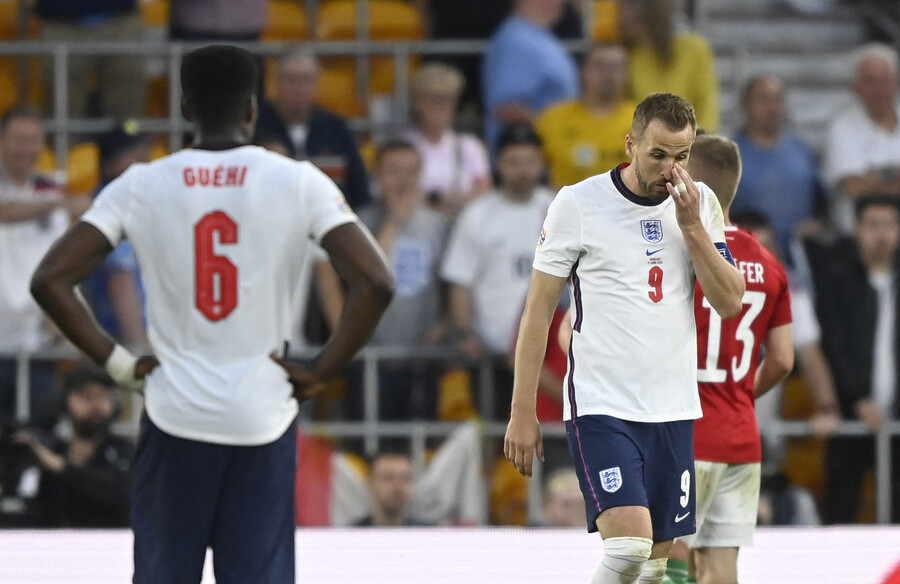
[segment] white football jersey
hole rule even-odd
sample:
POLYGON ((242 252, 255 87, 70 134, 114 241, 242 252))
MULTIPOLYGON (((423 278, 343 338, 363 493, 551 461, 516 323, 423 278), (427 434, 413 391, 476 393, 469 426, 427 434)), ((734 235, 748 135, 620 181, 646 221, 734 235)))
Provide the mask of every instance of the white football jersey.
POLYGON ((187 149, 148 164, 136 164, 103 190, 82 219, 98 228, 114 247, 125 237, 130 240, 139 263, 146 291, 149 341, 161 365, 146 379, 145 405, 149 418, 164 431, 181 438, 233 445, 261 445, 277 439, 295 418, 298 408, 285 372, 268 355, 281 352, 283 340, 290 338, 301 272, 313 245, 333 228, 357 220, 334 182, 308 162, 298 162, 252 145, 217 151, 187 149))
MULTIPOLYGON (((620 178, 621 167, 562 189, 549 209, 535 256, 534 269, 568 279, 573 315, 573 333, 564 390, 564 420, 583 415, 608 415, 631 421, 658 422, 699 418, 701 414, 696 375, 696 335, 693 307, 695 277, 690 256, 675 217, 675 202, 669 197, 657 205, 629 191, 620 178)), ((715 193, 699 182, 702 221, 711 239, 721 249, 725 244, 723 216, 715 193)))
POLYGON ((530 281, 534 244, 534 233, 541 227, 554 194, 544 187, 538 187, 528 202, 515 201, 497 192, 488 193, 474 200, 465 207, 457 220, 450 237, 441 268, 441 277, 448 282, 470 289, 473 298, 475 325, 480 336, 492 352, 506 354, 510 348, 521 317, 530 281))

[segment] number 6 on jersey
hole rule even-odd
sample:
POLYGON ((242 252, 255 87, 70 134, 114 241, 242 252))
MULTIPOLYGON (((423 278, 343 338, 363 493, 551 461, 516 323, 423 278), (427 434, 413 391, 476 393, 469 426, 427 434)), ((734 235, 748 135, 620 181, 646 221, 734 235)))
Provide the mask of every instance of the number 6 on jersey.
POLYGON ((215 244, 214 237, 218 232, 218 243, 223 244, 233 244, 237 242, 238 226, 225 212, 218 210, 206 215, 194 225, 195 269, 195 305, 200 312, 211 321, 222 320, 236 308, 238 300, 238 269, 226 256, 214 255, 215 244))

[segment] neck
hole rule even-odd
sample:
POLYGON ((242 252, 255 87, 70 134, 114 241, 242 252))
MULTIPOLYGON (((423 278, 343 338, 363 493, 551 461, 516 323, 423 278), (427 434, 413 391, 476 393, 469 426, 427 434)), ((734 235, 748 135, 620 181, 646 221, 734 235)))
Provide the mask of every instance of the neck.
POLYGON ((897 127, 898 123, 897 113, 895 108, 892 107, 885 110, 873 111, 867 108, 867 113, 872 120, 879 126, 889 131, 893 131, 897 127))
POLYGON ((31 177, 31 173, 27 171, 23 172, 19 171, 15 169, 10 169, 4 165, 3 170, 7 178, 14 183, 18 185, 23 185, 27 184, 31 177))
POLYGON ((406 524, 406 516, 405 512, 401 511, 397 513, 390 513, 384 509, 375 507, 372 514, 373 520, 373 524, 377 526, 401 526, 406 524))
POLYGON ((507 198, 518 202, 522 202, 530 200, 534 193, 536 187, 526 188, 520 188, 508 186, 504 186, 499 191, 507 198))
POLYGON ((647 196, 641 192, 640 184, 637 179, 636 173, 634 169, 634 165, 633 163, 622 169, 620 175, 625 186, 633 193, 639 196, 647 196))
POLYGON ((555 18, 551 15, 546 13, 535 3, 521 2, 515 11, 517 15, 529 21, 542 28, 548 29, 552 27, 555 22, 555 18))
POLYGON ((868 256, 863 255, 862 260, 869 274, 873 274, 884 273, 892 271, 894 264, 894 256, 886 257, 880 255, 876 256, 872 255, 868 256))
POLYGON ((780 137, 780 133, 777 128, 771 131, 767 129, 747 126, 744 131, 748 138, 754 145, 766 148, 771 148, 776 146, 780 137))
POLYGON ((247 131, 242 128, 230 128, 213 131, 206 131, 202 129, 198 129, 195 135, 194 146, 208 147, 212 146, 234 144, 248 144, 252 140, 247 131))
POLYGON ((423 136, 429 141, 433 143, 437 143, 442 137, 444 133, 445 129, 435 126, 422 126, 420 130, 423 136))
POLYGON ((621 97, 617 95, 613 96, 606 96, 595 94, 585 93, 583 97, 582 102, 588 109, 597 114, 604 115, 611 113, 617 109, 621 101, 621 97))

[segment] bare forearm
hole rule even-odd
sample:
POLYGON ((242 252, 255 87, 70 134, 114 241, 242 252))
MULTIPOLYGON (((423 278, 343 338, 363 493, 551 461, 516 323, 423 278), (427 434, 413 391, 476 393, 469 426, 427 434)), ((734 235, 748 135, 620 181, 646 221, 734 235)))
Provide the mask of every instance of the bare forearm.
POLYGON ((895 193, 900 192, 900 172, 894 172, 886 176, 881 170, 876 169, 870 171, 865 174, 849 176, 841 180, 840 185, 841 190, 852 199, 857 199, 864 196, 874 194, 895 193))
POLYGON ((729 319, 740 313, 742 305, 742 299, 745 289, 745 281, 738 269, 722 258, 715 246, 709 238, 704 229, 683 231, 683 233, 698 281, 704 293, 710 304, 722 318, 729 319))
POLYGON ((456 328, 462 331, 469 332, 474 331, 474 320, 471 293, 465 287, 458 285, 451 285, 449 291, 449 310, 452 323, 456 328))
POLYGON ((799 362, 800 370, 813 396, 817 410, 829 412, 837 411, 839 407, 831 371, 819 344, 815 343, 799 349, 797 354, 799 362))
POLYGON ((551 320, 538 313, 538 311, 526 309, 521 322, 520 335, 516 350, 515 361, 514 385, 511 409, 532 415, 536 407, 536 397, 541 378, 542 367, 551 320))
POLYGON ((754 394, 757 399, 768 392, 780 382, 787 377, 791 370, 785 368, 778 364, 764 358, 761 362, 757 370, 754 385, 754 394))

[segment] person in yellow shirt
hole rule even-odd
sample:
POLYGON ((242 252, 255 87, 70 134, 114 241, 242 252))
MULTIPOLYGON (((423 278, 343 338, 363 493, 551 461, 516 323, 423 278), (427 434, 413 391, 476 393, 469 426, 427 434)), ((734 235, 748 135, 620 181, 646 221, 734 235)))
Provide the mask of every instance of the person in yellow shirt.
POLYGON ((719 96, 720 89, 716 71, 714 54, 706 38, 698 34, 675 31, 675 0, 619 0, 619 22, 622 34, 629 51, 630 67, 629 96, 638 101, 652 93, 669 92, 685 97, 694 107, 699 127, 708 132, 717 132, 720 123, 719 96))
POLYGON ((610 170, 626 159, 623 137, 631 131, 632 116, 636 103, 624 98, 628 72, 627 52, 622 45, 605 44, 592 47, 585 56, 581 71, 583 92, 578 99, 561 102, 546 109, 535 122, 535 126, 542 139, 549 166, 551 183, 557 188, 576 183, 587 178, 610 170))

